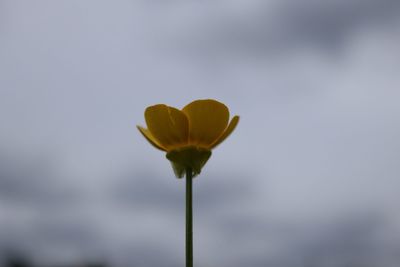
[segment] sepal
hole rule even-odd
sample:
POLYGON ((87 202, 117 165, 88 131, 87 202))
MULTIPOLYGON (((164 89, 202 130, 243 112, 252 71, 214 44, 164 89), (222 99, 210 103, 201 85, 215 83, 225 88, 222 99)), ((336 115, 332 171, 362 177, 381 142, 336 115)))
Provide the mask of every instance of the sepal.
POLYGON ((189 147, 184 147, 176 149, 169 151, 166 155, 167 159, 170 160, 172 166, 175 174, 177 178, 181 178, 185 175, 186 169, 191 168, 193 177, 197 176, 201 171, 201 170, 207 162, 211 155, 211 150, 194 146, 187 146, 189 147))

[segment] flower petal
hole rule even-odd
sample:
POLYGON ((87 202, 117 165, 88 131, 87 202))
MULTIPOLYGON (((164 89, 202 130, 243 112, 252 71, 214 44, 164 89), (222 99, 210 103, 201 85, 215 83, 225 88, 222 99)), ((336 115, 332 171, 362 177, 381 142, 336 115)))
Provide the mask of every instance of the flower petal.
POLYGON ((210 147, 210 149, 214 148, 215 147, 224 141, 233 131, 236 127, 239 121, 239 116, 234 116, 231 121, 229 125, 224 132, 210 147))
POLYGON ((137 126, 138 129, 142 135, 146 138, 148 142, 158 149, 163 150, 161 151, 166 151, 166 149, 160 144, 159 143, 150 132, 149 130, 144 128, 140 126, 137 126))
POLYGON ((223 104, 214 100, 209 99, 205 100, 198 100, 191 103, 184 107, 182 111, 185 113, 189 120, 189 143, 196 145, 202 145, 207 147, 214 143, 218 137, 222 134, 227 126, 229 118, 229 111, 227 107, 223 104))
POLYGON ((187 118, 183 112, 175 108, 167 106, 163 104, 159 104, 146 108, 145 113, 145 117, 146 123, 150 132, 158 142, 161 145, 168 150, 175 147, 180 145, 187 144, 188 140, 189 123, 187 118))

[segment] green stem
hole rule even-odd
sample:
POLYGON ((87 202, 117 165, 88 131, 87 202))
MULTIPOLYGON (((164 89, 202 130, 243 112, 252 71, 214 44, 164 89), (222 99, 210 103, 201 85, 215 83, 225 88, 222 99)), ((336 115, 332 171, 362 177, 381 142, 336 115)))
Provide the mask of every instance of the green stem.
POLYGON ((193 223, 192 202, 192 169, 187 167, 186 172, 186 267, 193 267, 193 223))

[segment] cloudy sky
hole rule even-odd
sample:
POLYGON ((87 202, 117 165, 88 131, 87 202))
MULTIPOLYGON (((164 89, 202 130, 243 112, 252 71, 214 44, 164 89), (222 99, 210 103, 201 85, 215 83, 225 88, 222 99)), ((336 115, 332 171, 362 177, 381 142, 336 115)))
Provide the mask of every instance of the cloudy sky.
POLYGON ((136 130, 135 124, 144 125, 143 111, 147 106, 159 103, 182 107, 194 99, 214 98, 228 105, 232 114, 242 116, 237 130, 213 152, 213 156, 194 183, 194 245, 196 266, 249 267, 342 266, 394 267, 400 265, 400 179, 400 104, 400 2, 396 0, 313 1, 309 0, 220 0, 216 1, 142 0, 97 1, 93 0, 0 0, 0 258, 12 251, 26 255, 38 264, 73 263, 84 261, 104 261, 113 266, 182 266, 184 261, 184 181, 176 179, 165 156, 147 143, 136 130))

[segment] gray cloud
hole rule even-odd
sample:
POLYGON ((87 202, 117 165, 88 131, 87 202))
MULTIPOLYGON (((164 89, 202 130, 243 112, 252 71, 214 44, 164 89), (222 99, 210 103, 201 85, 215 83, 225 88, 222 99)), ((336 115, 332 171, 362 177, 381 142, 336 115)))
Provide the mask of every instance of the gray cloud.
POLYGON ((226 251, 233 250, 236 257, 231 255, 232 261, 232 266, 241 266, 246 263, 252 266, 264 266, 269 263, 275 266, 296 266, 300 265, 311 266, 328 266, 332 264, 336 266, 357 265, 376 266, 397 264, 399 259, 391 248, 392 244, 381 239, 381 233, 388 225, 382 220, 383 216, 370 213, 369 214, 340 217, 336 217, 333 221, 307 224, 302 225, 288 222, 270 221, 260 218, 242 218, 242 223, 227 220, 221 225, 227 240, 232 244, 226 251), (249 254, 250 247, 258 252, 249 254))
POLYGON ((2 155, 0 162, 0 198, 3 203, 19 204, 25 206, 29 206, 35 209, 39 208, 52 209, 58 209, 64 207, 69 204, 74 202, 77 195, 72 186, 68 183, 60 184, 60 179, 54 169, 52 160, 48 159, 32 158, 21 155, 18 160, 11 158, 6 155, 2 155))
POLYGON ((200 177, 195 179, 195 249, 198 266, 295 266, 313 264, 319 267, 353 265, 368 263, 373 266, 390 267, 399 265, 398 185, 399 129, 398 87, 399 1, 251 1, 118 1, 111 4, 105 1, 0 1, 0 147, 0 253, 10 249, 22 251, 41 263, 81 262, 87 259, 104 259, 116 266, 175 266, 183 262, 184 213, 184 181, 175 179, 166 159, 144 141, 133 126, 143 123, 143 108, 159 102, 180 107, 195 98, 215 98, 227 103, 233 114, 241 114, 241 122, 233 135, 217 149, 200 177))
MULTIPOLYGON (((140 173, 133 171, 131 175, 125 175, 120 179, 113 178, 110 188, 110 196, 113 201, 116 201, 117 205, 141 208, 149 208, 165 210, 172 212, 182 212, 184 200, 185 181, 182 179, 176 179, 172 177, 172 169, 170 177, 159 178, 157 174, 146 171, 140 173)), ((219 210, 225 206, 234 205, 241 202, 252 193, 251 185, 244 179, 252 179, 246 175, 239 175, 239 173, 232 173, 231 175, 223 174, 219 174, 204 174, 208 177, 199 177, 195 179, 194 195, 196 199, 196 207, 201 213, 212 212, 211 210, 215 209, 219 210), (229 177, 229 179, 220 179, 220 176, 229 177)))
POLYGON ((198 55, 205 56, 210 56, 209 61, 214 57, 240 57, 244 59, 256 60, 260 57, 272 58, 278 55, 283 55, 304 48, 320 49, 324 53, 331 53, 336 54, 347 47, 346 44, 355 33, 366 28, 382 25, 398 20, 400 16, 400 4, 397 0, 339 1, 320 2, 319 1, 302 1, 258 2, 244 12, 234 12, 229 6, 222 8, 217 14, 210 12, 210 18, 193 22, 195 30, 181 33, 181 38, 179 38, 177 56, 187 49, 189 57, 198 55))

